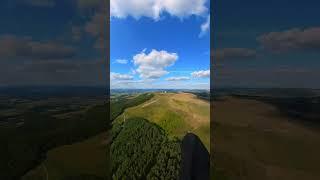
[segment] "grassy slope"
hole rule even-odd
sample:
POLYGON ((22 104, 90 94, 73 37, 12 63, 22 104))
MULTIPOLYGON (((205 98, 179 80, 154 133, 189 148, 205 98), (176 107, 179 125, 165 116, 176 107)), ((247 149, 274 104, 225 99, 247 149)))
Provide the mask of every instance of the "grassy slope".
POLYGON ((101 133, 101 134, 81 142, 75 143, 76 144, 62 146, 49 151, 46 159, 43 163, 33 170, 28 173, 24 178, 25 180, 30 179, 34 179, 38 177, 40 179, 45 179, 48 172, 48 179, 53 180, 60 180, 68 176, 75 176, 80 174, 87 175, 91 175, 101 177, 105 177, 107 172, 106 167, 108 167, 106 156, 107 148, 107 133, 101 133))
MULTIPOLYGON (((126 109, 125 112, 126 119, 132 117, 142 117, 156 123, 166 131, 169 135, 174 136, 181 138, 189 131, 194 133, 198 135, 208 149, 209 149, 210 145, 210 116, 209 103, 199 99, 194 96, 195 95, 184 93, 178 93, 180 94, 170 93, 164 94, 156 93, 154 97, 148 101, 140 105, 126 109)), ((115 120, 119 121, 123 121, 124 117, 124 113, 115 120)))
POLYGON ((277 110, 272 106, 253 100, 246 100, 233 98, 229 98, 224 101, 215 102, 214 119, 212 135, 214 137, 212 143, 216 144, 214 150, 214 160, 216 168, 219 177, 227 176, 227 179, 281 179, 312 179, 319 179, 320 175, 318 167, 320 148, 320 134, 293 123, 287 117, 279 116, 277 110))

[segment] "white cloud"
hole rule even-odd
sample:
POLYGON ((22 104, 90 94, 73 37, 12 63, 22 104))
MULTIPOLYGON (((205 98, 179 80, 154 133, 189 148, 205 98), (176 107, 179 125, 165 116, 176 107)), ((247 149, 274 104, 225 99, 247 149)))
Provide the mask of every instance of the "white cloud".
POLYGON ((210 15, 208 15, 206 21, 202 24, 200 28, 201 28, 201 31, 199 35, 200 39, 202 37, 209 31, 210 27, 210 15))
POLYGON ((197 78, 205 78, 210 77, 210 70, 199 70, 201 71, 196 71, 191 73, 192 77, 197 78))
POLYGON ((138 19, 143 16, 151 18, 155 20, 160 20, 161 14, 165 12, 171 15, 171 16, 175 16, 181 18, 181 19, 192 15, 201 16, 205 15, 209 9, 205 6, 206 0, 110 0, 111 15, 112 17, 121 18, 125 18, 131 16, 136 19, 138 19))
POLYGON ((162 81, 154 85, 155 88, 168 89, 210 89, 210 84, 209 82, 205 82, 187 81, 177 81, 173 83, 171 82, 166 81, 162 81))
POLYGON ((264 48, 273 52, 281 53, 280 52, 296 51, 300 50, 301 51, 309 51, 307 50, 315 51, 319 51, 320 49, 320 27, 311 27, 303 29, 295 28, 277 32, 270 32, 262 35, 257 38, 258 41, 262 44, 264 48))
POLYGON ((137 54, 133 57, 133 61, 136 66, 139 66, 136 70, 137 73, 139 73, 141 78, 146 79, 157 79, 164 75, 168 74, 169 72, 164 69, 172 65, 176 62, 178 58, 178 54, 174 53, 170 53, 166 51, 163 50, 159 51, 153 49, 149 54, 146 54, 145 51, 140 52, 142 53, 137 54))
POLYGON ((115 62, 119 64, 127 64, 128 62, 128 60, 124 59, 117 59, 115 62))
POLYGON ((170 77, 165 80, 169 81, 179 81, 190 80, 190 78, 185 76, 181 76, 177 77, 170 77))
POLYGON ((110 81, 111 90, 112 89, 123 89, 121 88, 128 89, 141 89, 148 88, 146 89, 153 88, 154 88, 153 80, 123 80, 121 81, 110 81))
POLYGON ((137 73, 135 69, 131 68, 130 67, 130 72, 133 76, 134 75, 137 73))
POLYGON ((131 75, 126 74, 122 74, 111 72, 110 75, 111 80, 133 80, 134 77, 131 75))

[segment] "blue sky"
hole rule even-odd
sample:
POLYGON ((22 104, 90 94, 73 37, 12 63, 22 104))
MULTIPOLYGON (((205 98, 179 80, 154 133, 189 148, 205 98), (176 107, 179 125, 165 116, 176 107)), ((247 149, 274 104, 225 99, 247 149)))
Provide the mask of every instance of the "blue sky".
POLYGON ((242 1, 225 0, 221 1, 214 1, 213 8, 214 15, 213 44, 213 53, 215 61, 214 66, 214 87, 224 87, 228 86, 239 87, 267 87, 312 88, 320 88, 320 83, 318 83, 318 77, 320 77, 320 33, 319 12, 320 2, 315 0, 305 1, 296 0, 286 1, 272 0, 264 1, 246 0, 242 1))
POLYGON ((208 22, 209 14, 209 3, 205 0, 198 0, 186 1, 178 0, 176 4, 169 1, 161 1, 157 0, 147 1, 141 1, 142 3, 132 5, 133 1, 126 3, 121 3, 121 0, 111 0, 111 17, 110 32, 111 38, 110 42, 111 52, 110 62, 111 80, 111 88, 172 88, 205 89, 209 89, 210 63, 210 30, 208 22), (162 10, 157 11, 155 7, 162 10), (207 23, 207 27, 203 26, 207 23))

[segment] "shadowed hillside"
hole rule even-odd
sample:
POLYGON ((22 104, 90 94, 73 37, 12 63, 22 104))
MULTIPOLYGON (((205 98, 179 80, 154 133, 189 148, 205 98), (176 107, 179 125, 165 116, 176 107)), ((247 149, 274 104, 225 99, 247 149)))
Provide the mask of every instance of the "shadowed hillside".
POLYGON ((213 151, 215 176, 221 179, 238 180, 273 179, 277 180, 288 179, 295 180, 306 179, 315 180, 320 178, 318 164, 320 161, 319 155, 320 147, 320 134, 318 130, 309 128, 302 123, 303 119, 297 121, 297 117, 293 117, 284 112, 282 108, 273 104, 282 104, 282 99, 277 103, 274 97, 272 103, 265 103, 260 100, 231 97, 225 97, 218 101, 214 101, 214 109, 212 137, 215 144, 213 151))

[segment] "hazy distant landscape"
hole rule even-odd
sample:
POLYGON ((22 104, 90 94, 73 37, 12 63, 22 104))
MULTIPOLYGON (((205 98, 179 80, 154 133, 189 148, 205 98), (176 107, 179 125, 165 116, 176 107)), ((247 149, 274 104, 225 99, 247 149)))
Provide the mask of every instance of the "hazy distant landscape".
POLYGON ((107 173, 106 143, 103 144, 107 137, 105 132, 108 128, 107 117, 106 97, 105 89, 101 87, 10 87, 10 88, 0 88, 0 147, 1 154, 0 157, 0 179, 46 179, 46 177, 52 179, 69 179, 75 176, 79 178, 84 177, 90 177, 105 178, 107 173), (86 159, 88 153, 92 154, 91 158, 86 159))
POLYGON ((156 178, 179 179, 181 168, 181 141, 186 133, 191 132, 197 135, 205 145, 208 151, 210 147, 210 116, 209 99, 205 100, 198 98, 197 94, 201 95, 205 94, 209 97, 209 92, 201 90, 184 92, 184 90, 117 90, 111 92, 111 101, 112 137, 111 149, 112 175, 114 179, 123 178, 136 178, 140 179, 147 178, 156 178))
POLYGON ((298 179, 319 179, 320 176, 317 165, 320 160, 318 154, 320 150, 320 123, 319 125, 320 111, 319 90, 309 89, 245 89, 227 88, 225 89, 217 89, 214 93, 214 105, 212 121, 211 141, 214 145, 213 151, 214 175, 213 179, 298 179))

